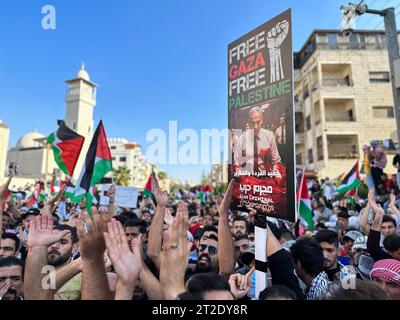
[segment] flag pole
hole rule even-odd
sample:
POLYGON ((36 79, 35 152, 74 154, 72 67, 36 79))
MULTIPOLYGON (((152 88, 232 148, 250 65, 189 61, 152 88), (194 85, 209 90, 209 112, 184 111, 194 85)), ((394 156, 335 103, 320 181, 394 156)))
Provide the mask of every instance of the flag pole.
MULTIPOLYGON (((299 187, 298 194, 301 196, 303 184, 305 173, 305 166, 303 166, 302 176, 301 181, 299 187)), ((299 198, 298 200, 296 195, 296 202, 297 200, 296 208, 296 212, 295 221, 296 223, 299 218, 299 214, 300 200, 299 198)))

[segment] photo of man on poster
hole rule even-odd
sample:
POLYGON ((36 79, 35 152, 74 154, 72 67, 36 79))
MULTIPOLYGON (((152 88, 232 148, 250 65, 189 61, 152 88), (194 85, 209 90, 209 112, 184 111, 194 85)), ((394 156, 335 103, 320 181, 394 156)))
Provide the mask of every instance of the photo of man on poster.
POLYGON ((235 171, 240 174, 256 174, 264 171, 275 172, 280 176, 277 164, 281 162, 281 158, 277 146, 274 134, 272 131, 264 128, 264 119, 263 110, 257 106, 256 107, 252 107, 248 113, 248 129, 246 128, 238 138, 235 146, 234 155, 235 171))

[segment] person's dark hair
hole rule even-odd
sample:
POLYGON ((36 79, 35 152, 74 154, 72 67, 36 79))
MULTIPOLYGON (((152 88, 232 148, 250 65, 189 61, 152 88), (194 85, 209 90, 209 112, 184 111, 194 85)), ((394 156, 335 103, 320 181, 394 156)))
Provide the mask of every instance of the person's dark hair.
POLYGON ((282 239, 281 238, 281 231, 276 225, 276 224, 269 221, 267 221, 268 227, 269 227, 271 231, 277 239, 278 240, 282 239))
POLYGON ((390 222, 394 225, 395 229, 397 225, 396 220, 392 217, 388 215, 384 215, 382 219, 382 224, 386 222, 390 222))
POLYGON ((393 252, 399 250, 400 248, 400 237, 398 234, 394 233, 386 237, 383 241, 384 248, 389 252, 393 252))
POLYGON ((218 237, 216 235, 212 234, 210 234, 208 238, 209 239, 214 240, 218 242, 218 237))
POLYGON ((203 235, 204 233, 204 232, 208 231, 212 231, 216 233, 218 233, 218 228, 214 225, 206 225, 208 226, 204 226, 203 231, 203 235))
POLYGON ((248 233, 254 233, 255 231, 255 224, 251 222, 249 222, 248 225, 248 233))
POLYGON ((302 267, 306 273, 314 277, 324 270, 324 258, 323 251, 321 247, 317 241, 313 238, 309 237, 302 237, 293 244, 291 248, 291 252, 294 262, 296 263, 299 261, 302 267))
POLYGON ((318 228, 327 229, 327 228, 324 223, 319 222, 321 223, 316 224, 315 228, 318 229, 318 228))
POLYGON ((54 231, 55 230, 63 231, 66 230, 70 231, 71 235, 71 239, 73 244, 77 243, 78 241, 77 231, 76 228, 65 224, 59 224, 54 227, 54 231))
POLYGON ((347 211, 341 210, 343 211, 340 211, 337 215, 338 218, 342 218, 349 219, 350 216, 349 215, 347 211))
POLYGON ((60 221, 60 217, 56 214, 53 214, 52 216, 53 220, 53 224, 56 225, 58 225, 60 221))
POLYGON ((129 219, 125 216, 119 215, 114 217, 113 218, 121 223, 122 226, 123 224, 123 227, 128 220, 129 219))
POLYGON ((281 234, 281 239, 284 239, 286 241, 295 240, 295 238, 293 234, 293 233, 286 229, 287 230, 282 231, 281 234))
POLYGON ((329 285, 328 290, 319 297, 320 300, 390 300, 387 294, 378 286, 372 282, 366 281, 359 279, 354 279, 355 283, 355 289, 345 289, 342 285, 341 281, 337 280, 333 282, 329 285))
POLYGON ((260 292, 259 296, 259 300, 276 300, 276 298, 283 298, 289 300, 297 300, 296 294, 293 291, 287 287, 282 285, 275 285, 266 288, 260 292))
POLYGON ((250 240, 247 238, 249 237, 244 235, 241 235, 234 237, 234 239, 235 242, 238 241, 245 239, 250 240))
POLYGON ((128 227, 140 227, 141 223, 141 220, 140 220, 136 218, 137 219, 131 219, 127 220, 124 226, 125 228, 128 227))
POLYGON ((23 270, 24 266, 22 260, 13 256, 9 256, 11 257, 7 257, 0 259, 0 268, 6 267, 17 266, 21 266, 23 270))
POLYGON ((233 218, 232 222, 234 223, 236 221, 244 221, 246 225, 246 229, 248 225, 248 221, 245 217, 237 215, 233 218))
POLYGON ((145 233, 147 232, 148 224, 143 220, 135 219, 131 219, 125 222, 124 229, 128 227, 139 227, 139 232, 141 233, 145 233))
POLYGON ((14 240, 15 244, 15 248, 17 252, 18 251, 20 246, 20 242, 19 238, 15 234, 9 233, 2 233, 2 234, 1 238, 4 239, 10 239, 14 240))
POLYGON ((319 243, 324 242, 326 242, 330 244, 334 244, 336 248, 338 245, 338 237, 337 233, 331 230, 321 230, 317 232, 315 236, 315 240, 319 243))
POLYGON ((125 211, 123 212, 119 215, 127 217, 129 219, 138 219, 137 213, 136 215, 134 212, 130 211, 125 211))
POLYGON ((190 293, 186 291, 177 296, 176 300, 203 300, 202 296, 196 293, 190 293))
POLYGON ((197 274, 193 276, 187 281, 186 286, 188 293, 193 294, 198 294, 203 300, 205 292, 214 291, 230 291, 230 286, 227 280, 226 280, 221 276, 219 274, 210 272, 211 273, 203 273, 197 274))

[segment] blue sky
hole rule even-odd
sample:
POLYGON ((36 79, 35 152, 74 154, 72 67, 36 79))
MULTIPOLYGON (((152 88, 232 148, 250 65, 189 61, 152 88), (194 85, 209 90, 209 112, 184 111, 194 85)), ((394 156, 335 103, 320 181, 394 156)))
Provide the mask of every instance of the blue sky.
MULTIPOLYGON (((293 15, 293 40, 294 50, 299 50, 314 29, 340 28, 340 5, 349 2, 332 0, 326 1, 302 0, 285 1, 251 0, 205 0, 201 1, 187 0, 121 0, 115 1, 83 0, 49 0, 43 1, 5 0, 0 3, 0 118, 11 127, 10 147, 14 145, 20 136, 36 129, 45 135, 55 130, 57 119, 64 118, 66 109, 64 101, 66 86, 64 81, 73 77, 83 60, 93 81, 99 84, 95 114, 95 121, 103 119, 108 137, 123 137, 141 144, 145 153, 148 144, 145 139, 147 131, 153 128, 167 129, 169 120, 178 120, 178 129, 191 128, 199 131, 203 128, 225 128, 227 124, 227 45, 234 40, 290 7, 293 15), (41 27, 42 7, 49 4, 56 8, 57 29, 44 31, 41 27)), ((203 170, 208 171, 210 166, 193 166, 172 165, 160 167, 173 176, 182 179, 198 180, 203 170)), ((357 27, 364 29, 382 28, 381 19, 365 15, 357 20, 357 27)), ((365 2, 377 9, 393 5, 400 11, 398 0, 370 0, 365 2)))

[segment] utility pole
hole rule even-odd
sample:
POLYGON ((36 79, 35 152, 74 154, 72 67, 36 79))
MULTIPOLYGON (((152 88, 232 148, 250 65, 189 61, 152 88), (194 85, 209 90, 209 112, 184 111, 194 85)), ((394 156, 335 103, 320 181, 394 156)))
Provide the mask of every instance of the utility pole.
POLYGON ((349 22, 352 18, 366 13, 379 15, 384 17, 385 30, 386 34, 388 55, 389 55, 390 73, 390 77, 392 85, 394 103, 394 107, 396 118, 398 144, 400 144, 400 56, 398 38, 395 16, 395 9, 392 7, 382 10, 376 10, 370 9, 362 1, 357 4, 348 3, 350 5, 340 6, 343 13, 344 24, 343 29, 345 35, 350 35, 352 31, 352 27, 349 22))

